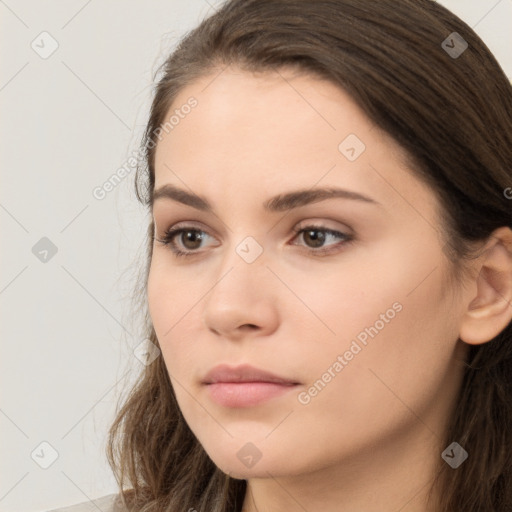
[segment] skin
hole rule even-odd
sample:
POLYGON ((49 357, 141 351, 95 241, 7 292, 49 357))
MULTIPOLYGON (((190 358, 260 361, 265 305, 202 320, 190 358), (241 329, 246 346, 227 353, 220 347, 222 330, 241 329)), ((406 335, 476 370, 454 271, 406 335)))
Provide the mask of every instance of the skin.
POLYGON ((249 481, 243 511, 260 511, 423 512, 427 511, 426 492, 446 447, 441 439, 461 384, 464 361, 469 345, 488 342, 512 320, 512 233, 506 227, 497 231, 473 265, 474 277, 456 286, 448 281, 449 270, 436 215, 439 205, 435 194, 406 168, 400 147, 366 117, 345 92, 325 80, 287 72, 257 74, 227 67, 184 88, 174 102, 169 113, 194 96, 199 103, 156 145, 155 190, 169 183, 207 198, 215 210, 210 214, 166 198, 157 199, 152 207, 157 239, 163 240, 165 230, 179 225, 204 231, 204 241, 189 242, 180 235, 174 239, 180 249, 198 253, 190 257, 175 257, 168 246, 155 240, 148 282, 149 310, 176 396, 187 423, 216 465, 231 476, 249 481), (234 365, 247 363, 301 383, 295 390, 250 408, 227 408, 212 401, 200 379, 219 362, 234 365), (262 205, 269 197, 299 189, 335 186, 365 194, 381 205, 340 198, 324 200, 285 212, 265 212, 262 205), (350 361, 337 373, 332 366, 362 331, 376 324, 396 302, 402 307, 350 361), (352 243, 327 235, 323 245, 334 250, 326 256, 314 256, 315 239, 292 231, 313 224, 355 235, 352 243), (350 162, 337 147, 350 134, 355 134, 367 147, 356 160, 350 162), (264 251, 249 264, 235 250, 250 235, 264 251), (262 456, 252 467, 245 466, 236 453, 250 441, 262 456), (306 405, 298 400, 313 386, 331 367, 331 379, 306 405))

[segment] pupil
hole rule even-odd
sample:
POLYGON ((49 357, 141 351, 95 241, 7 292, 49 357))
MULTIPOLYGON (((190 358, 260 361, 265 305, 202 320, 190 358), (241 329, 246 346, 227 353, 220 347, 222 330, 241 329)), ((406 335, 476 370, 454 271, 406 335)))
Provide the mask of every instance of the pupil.
POLYGON ((318 247, 322 246, 323 242, 324 242, 325 234, 318 230, 310 230, 306 232, 305 233, 305 234, 313 239, 313 243, 314 247, 318 247), (312 235, 312 233, 320 233, 322 234, 316 236, 312 235))
MULTIPOLYGON (((194 243, 194 241, 199 241, 200 243, 201 237, 198 233, 198 232, 193 231, 189 231, 184 233, 182 233, 186 235, 185 240, 185 242, 190 242, 194 243)), ((184 244, 187 248, 191 248, 189 247, 187 247, 187 243, 184 243, 184 244)), ((196 247, 191 247, 194 248, 196 247)))

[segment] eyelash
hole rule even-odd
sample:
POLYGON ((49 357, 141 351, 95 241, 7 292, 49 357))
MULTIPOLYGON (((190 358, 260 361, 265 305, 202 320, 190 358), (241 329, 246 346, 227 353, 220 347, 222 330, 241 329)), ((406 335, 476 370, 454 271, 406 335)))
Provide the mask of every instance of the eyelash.
MULTIPOLYGON (((177 257, 188 257, 193 256, 199 253, 199 251, 183 251, 177 248, 176 242, 174 240, 179 234, 186 232, 206 233, 205 231, 191 227, 184 227, 165 231, 163 239, 153 238, 157 241, 164 245, 168 245, 173 254, 177 257)), ((335 244, 335 248, 341 245, 346 245, 354 241, 354 236, 352 235, 329 229, 325 227, 317 225, 311 225, 303 228, 294 228, 293 230, 296 235, 295 238, 302 233, 310 231, 318 231, 330 235, 345 239, 341 244, 335 244)), ((314 249, 308 248, 307 252, 315 256, 325 256, 338 251, 335 249, 314 249)))

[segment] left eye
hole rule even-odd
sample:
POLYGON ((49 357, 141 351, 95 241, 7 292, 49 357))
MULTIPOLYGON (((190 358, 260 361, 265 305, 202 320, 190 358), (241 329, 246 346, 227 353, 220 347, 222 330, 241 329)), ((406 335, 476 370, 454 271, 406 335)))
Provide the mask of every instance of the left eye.
POLYGON ((307 247, 312 252, 320 253, 331 252, 333 249, 326 249, 322 247, 328 238, 335 239, 342 239, 343 241, 338 244, 331 244, 330 246, 338 247, 353 240, 353 236, 348 234, 320 226, 308 226, 304 228, 294 230, 298 237, 301 234, 304 241, 310 240, 314 247, 307 247), (318 249, 320 246, 320 250, 312 250, 314 249, 318 249))
MULTIPOLYGON (((165 231, 163 239, 154 239, 164 245, 168 245, 173 253, 177 256, 191 256, 198 253, 197 249, 206 236, 203 235, 209 236, 205 231, 189 227, 185 227, 165 231), (181 250, 175 240, 178 237, 181 242, 181 246, 187 250, 181 250), (191 248, 188 244, 192 245, 191 248)), ((330 244, 338 247, 352 241, 354 236, 320 226, 308 226, 304 228, 294 229, 296 239, 302 234, 305 241, 309 240, 314 246, 308 247, 308 251, 316 255, 333 251, 331 249, 324 249, 323 244, 327 241, 328 237, 342 239, 342 242, 338 244, 330 244)))

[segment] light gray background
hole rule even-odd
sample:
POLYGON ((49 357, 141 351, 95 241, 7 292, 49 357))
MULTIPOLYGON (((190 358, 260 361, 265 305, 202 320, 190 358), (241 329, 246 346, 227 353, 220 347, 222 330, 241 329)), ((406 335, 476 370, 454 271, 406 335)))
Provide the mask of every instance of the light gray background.
MULTIPOLYGON (((211 12, 221 2, 201 0, 104 0, 30 1, 0 0, 1 67, 0 72, 0 167, 1 171, 0 218, 2 233, 0 291, 2 329, 0 423, 1 441, 0 512, 38 512, 92 499, 118 490, 103 453, 107 434, 117 397, 143 367, 132 351, 141 343, 140 326, 129 317, 129 300, 149 216, 136 200, 133 190, 134 170, 102 200, 95 199, 91 191, 102 184, 136 152, 150 102, 152 73, 181 36, 211 12), (57 254, 42 263, 31 249, 45 236, 57 247, 57 254), (44 59, 30 46, 34 40, 39 52, 49 51, 52 41, 41 32, 47 31, 59 46, 52 55, 44 59), (47 441, 59 456, 46 470, 39 466, 51 462, 52 448, 40 444, 47 441)), ((474 28, 498 58, 508 77, 512 79, 512 0, 442 0, 444 4, 474 28)))

